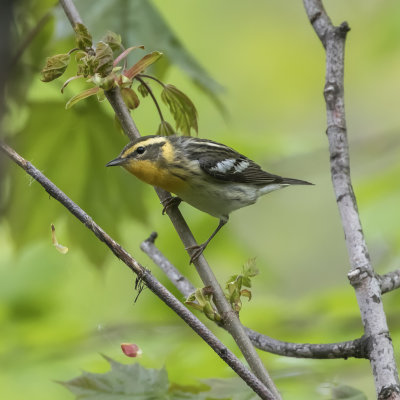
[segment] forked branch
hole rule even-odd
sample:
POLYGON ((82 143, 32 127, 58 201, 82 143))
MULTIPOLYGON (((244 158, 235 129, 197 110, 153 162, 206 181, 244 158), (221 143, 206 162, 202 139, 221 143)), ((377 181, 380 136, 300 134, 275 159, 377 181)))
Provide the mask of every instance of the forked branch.
MULTIPOLYGON (((366 358, 366 348, 367 340, 363 337, 353 340, 344 342, 315 344, 307 343, 292 343, 278 340, 245 327, 247 334, 255 347, 259 349, 270 353, 288 357, 316 359, 332 359, 343 358, 345 359, 353 357, 358 358, 366 358)), ((172 264, 156 246, 154 242, 156 236, 153 232, 149 238, 142 242, 140 247, 166 275, 172 283, 182 294, 186 298, 195 291, 195 288, 187 278, 181 274, 177 268, 172 264)), ((223 324, 218 325, 224 328, 223 324)))

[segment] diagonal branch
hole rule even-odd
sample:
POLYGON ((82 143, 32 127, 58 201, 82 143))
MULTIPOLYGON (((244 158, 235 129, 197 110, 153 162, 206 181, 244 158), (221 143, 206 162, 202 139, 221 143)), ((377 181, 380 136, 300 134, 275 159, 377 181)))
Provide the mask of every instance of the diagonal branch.
POLYGON ((322 4, 321 0, 303 0, 308 17, 314 29, 326 51, 326 79, 324 91, 327 116, 327 134, 329 143, 331 174, 334 190, 342 222, 351 268, 348 277, 354 288, 361 314, 365 336, 369 341, 368 354, 375 381, 375 386, 379 399, 400 399, 400 389, 398 373, 391 339, 382 302, 380 286, 372 267, 359 216, 356 200, 351 181, 349 154, 344 102, 344 52, 346 36, 349 29, 346 21, 339 26, 333 25, 322 4))
MULTIPOLYGON (((216 306, 229 332, 239 347, 250 367, 255 374, 272 393, 274 398, 281 399, 280 395, 261 360, 247 335, 238 317, 226 299, 222 290, 215 276, 203 255, 201 255, 194 263, 197 271, 206 286, 211 286, 213 291, 214 298, 216 306)), ((119 119, 126 135, 131 139, 141 137, 121 96, 119 88, 114 88, 106 92, 106 96, 119 119)), ((171 207, 166 212, 174 226, 185 248, 189 248, 197 244, 187 224, 179 210, 175 207, 171 207)), ((60 3, 73 27, 82 20, 72 0, 60 0, 60 3)), ((155 188, 157 194, 162 202, 169 198, 170 194, 163 190, 155 188)))
POLYGON ((275 398, 259 379, 250 372, 230 350, 226 348, 212 332, 199 320, 154 277, 152 276, 151 272, 138 263, 122 246, 115 241, 86 213, 35 167, 17 153, 11 147, 0 141, 0 150, 10 158, 38 182, 40 183, 49 194, 63 205, 79 220, 103 242, 108 246, 115 256, 125 263, 151 291, 159 297, 163 302, 180 316, 231 368, 263 399, 270 400, 274 400, 275 398))
MULTIPOLYGON (((366 348, 367 340, 363 337, 351 341, 323 344, 293 343, 277 340, 245 327, 247 334, 255 347, 261 350, 275 354, 288 357, 318 359, 333 359, 342 358, 346 359, 351 357, 360 358, 366 358, 366 348)), ((164 255, 156 246, 154 242, 156 238, 157 234, 153 232, 148 239, 142 242, 140 247, 153 261, 156 265, 160 267, 177 289, 182 293, 184 297, 188 297, 196 289, 186 277, 182 275, 179 271, 164 255)), ((218 324, 223 328, 223 324, 218 324)))

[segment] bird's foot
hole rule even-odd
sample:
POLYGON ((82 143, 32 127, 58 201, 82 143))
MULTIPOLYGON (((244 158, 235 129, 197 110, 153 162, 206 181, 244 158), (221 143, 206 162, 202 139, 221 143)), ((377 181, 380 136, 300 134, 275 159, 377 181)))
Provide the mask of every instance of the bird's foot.
POLYGON ((191 257, 190 259, 189 264, 191 264, 199 258, 202 254, 205 249, 206 246, 203 244, 201 245, 197 245, 191 246, 186 248, 186 250, 190 252, 191 257))
POLYGON ((166 199, 160 202, 163 206, 162 215, 164 215, 169 208, 173 207, 177 207, 182 201, 182 199, 178 197, 175 197, 171 196, 166 199))
POLYGON ((187 247, 186 250, 190 252, 191 257, 189 263, 190 264, 191 264, 200 257, 200 256, 203 252, 207 246, 208 243, 207 242, 200 245, 195 245, 187 247))

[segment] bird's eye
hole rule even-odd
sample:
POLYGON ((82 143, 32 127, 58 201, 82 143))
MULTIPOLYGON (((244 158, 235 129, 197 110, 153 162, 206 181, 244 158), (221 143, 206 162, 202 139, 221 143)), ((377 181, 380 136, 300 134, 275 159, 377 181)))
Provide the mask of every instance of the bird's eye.
POLYGON ((143 154, 145 151, 145 147, 138 147, 136 150, 137 154, 143 154))

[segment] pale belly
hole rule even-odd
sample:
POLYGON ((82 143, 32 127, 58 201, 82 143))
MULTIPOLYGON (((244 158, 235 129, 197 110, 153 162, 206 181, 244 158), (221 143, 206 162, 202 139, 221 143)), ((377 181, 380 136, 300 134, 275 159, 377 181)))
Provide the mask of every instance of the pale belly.
POLYGON ((190 190, 182 191, 176 193, 181 199, 194 207, 200 210, 218 218, 222 218, 228 216, 231 212, 241 208, 255 203, 258 197, 258 188, 247 185, 242 185, 226 183, 227 184, 222 184, 218 190, 213 190, 208 186, 206 185, 191 187, 190 190))

